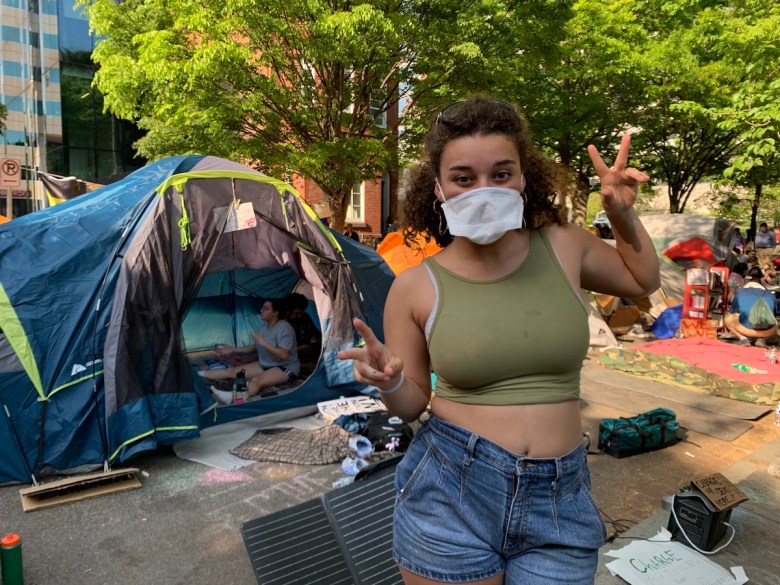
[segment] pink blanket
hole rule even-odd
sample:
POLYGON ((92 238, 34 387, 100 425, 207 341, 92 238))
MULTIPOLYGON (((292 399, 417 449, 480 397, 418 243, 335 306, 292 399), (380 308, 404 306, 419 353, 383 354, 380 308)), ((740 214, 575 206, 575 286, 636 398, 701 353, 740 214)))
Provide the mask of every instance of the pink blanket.
MULTIPOLYGON (((637 349, 658 355, 668 355, 677 357, 690 364, 728 379, 743 381, 752 384, 760 384, 780 381, 780 364, 771 364, 768 359, 766 349, 739 345, 723 341, 704 338, 690 337, 692 338, 659 340, 636 346, 637 349), (745 372, 733 367, 733 364, 742 364, 767 373, 753 373, 745 372)), ((778 357, 780 361, 780 351, 778 357)))

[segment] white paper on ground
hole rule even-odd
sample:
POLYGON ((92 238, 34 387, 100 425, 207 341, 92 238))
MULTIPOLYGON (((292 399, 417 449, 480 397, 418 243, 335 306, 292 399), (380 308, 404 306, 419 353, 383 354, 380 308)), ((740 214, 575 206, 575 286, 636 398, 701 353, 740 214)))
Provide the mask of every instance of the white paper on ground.
POLYGON ((617 559, 605 565, 612 574, 620 577, 632 585, 664 585, 672 583, 682 585, 688 584, 703 585, 741 585, 749 581, 742 567, 731 567, 732 574, 700 553, 679 542, 668 541, 669 532, 663 529, 657 535, 648 540, 636 540, 621 549, 608 551, 604 554, 617 559))

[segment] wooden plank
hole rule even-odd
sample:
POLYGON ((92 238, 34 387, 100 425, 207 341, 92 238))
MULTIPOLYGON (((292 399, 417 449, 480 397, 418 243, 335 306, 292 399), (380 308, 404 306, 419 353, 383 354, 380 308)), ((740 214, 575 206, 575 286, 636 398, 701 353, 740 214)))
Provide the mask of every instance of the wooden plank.
POLYGON ((610 384, 618 387, 630 389, 636 392, 723 415, 744 420, 756 420, 771 410, 771 406, 758 404, 711 395, 704 392, 697 392, 677 386, 668 385, 642 376, 636 376, 619 371, 605 368, 586 359, 583 366, 582 375, 583 384, 610 384))
POLYGON ((135 468, 127 468, 103 472, 97 472, 75 476, 49 482, 19 490, 24 512, 50 507, 97 496, 140 488, 142 485, 138 477, 139 469, 135 468))
POLYGON ((690 406, 664 398, 650 395, 619 387, 606 383, 597 384, 583 384, 581 388, 581 399, 588 402, 610 406, 635 415, 659 407, 665 407, 674 411, 681 426, 686 429, 727 441, 732 441, 753 427, 752 423, 739 419, 722 415, 690 406))

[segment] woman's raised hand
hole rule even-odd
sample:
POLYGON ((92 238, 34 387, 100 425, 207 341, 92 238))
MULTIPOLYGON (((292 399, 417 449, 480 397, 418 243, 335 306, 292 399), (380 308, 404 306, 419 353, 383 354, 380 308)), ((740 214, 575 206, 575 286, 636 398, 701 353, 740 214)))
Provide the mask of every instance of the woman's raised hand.
POLYGON ((602 206, 608 215, 625 211, 633 207, 638 194, 638 184, 650 181, 649 176, 635 168, 625 166, 627 165, 631 139, 629 134, 624 134, 613 167, 608 167, 599 154, 595 146, 589 144, 588 152, 594 167, 601 181, 602 206))
POLYGON ((356 381, 381 388, 391 386, 397 382, 403 370, 403 361, 392 353, 384 344, 380 342, 371 329, 361 319, 354 319, 353 324, 366 343, 362 346, 340 351, 337 356, 341 360, 353 359, 353 370, 356 381))

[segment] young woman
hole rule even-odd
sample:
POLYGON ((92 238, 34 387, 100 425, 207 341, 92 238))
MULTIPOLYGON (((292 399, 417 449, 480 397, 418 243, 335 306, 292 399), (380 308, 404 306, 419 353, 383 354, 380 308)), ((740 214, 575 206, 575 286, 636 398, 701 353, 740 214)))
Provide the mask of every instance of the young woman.
POLYGON ((394 554, 407 585, 448 582, 488 584, 592 584, 606 531, 591 494, 578 400, 580 369, 589 345, 587 313, 577 291, 581 288, 628 298, 644 296, 661 286, 656 251, 633 209, 639 183, 650 180, 644 173, 627 166, 630 138, 624 136, 614 166, 608 168, 592 145, 588 150, 601 182, 602 203, 615 234, 615 248, 586 231, 563 222, 555 200, 562 174, 533 148, 525 122, 510 104, 482 96, 448 106, 431 124, 420 165, 412 175, 406 202, 406 227, 431 234, 444 249, 423 264, 400 273, 386 302, 383 345, 362 321, 354 321, 366 346, 340 352, 341 359, 353 359, 356 380, 378 387, 388 410, 410 422, 430 406, 432 415, 423 423, 396 472, 397 498, 394 517, 394 554), (432 400, 431 370, 438 375, 432 400))
MULTIPOLYGON (((298 376, 301 368, 297 353, 297 344, 295 332, 288 322, 280 318, 282 311, 282 304, 280 300, 272 299, 264 302, 260 311, 260 318, 269 326, 262 331, 252 333, 255 343, 237 348, 222 346, 215 351, 219 357, 226 357, 237 354, 257 352, 259 361, 224 369, 208 370, 202 373, 203 377, 213 380, 225 380, 234 379, 239 371, 243 369, 248 380, 247 398, 255 396, 268 387, 283 384, 298 376)), ((231 404, 232 393, 214 388, 210 390, 217 401, 223 404, 231 404)))

